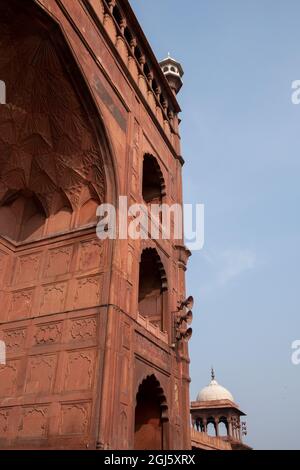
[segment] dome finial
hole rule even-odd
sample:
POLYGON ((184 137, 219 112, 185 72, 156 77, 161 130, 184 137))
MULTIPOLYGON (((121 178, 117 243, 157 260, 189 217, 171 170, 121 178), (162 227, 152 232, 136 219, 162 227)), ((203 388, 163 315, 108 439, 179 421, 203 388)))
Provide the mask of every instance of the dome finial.
POLYGON ((209 384, 200 391, 197 397, 196 401, 201 402, 221 400, 228 400, 234 403, 234 399, 231 393, 225 388, 218 383, 215 378, 216 377, 214 367, 211 367, 211 380, 209 384))

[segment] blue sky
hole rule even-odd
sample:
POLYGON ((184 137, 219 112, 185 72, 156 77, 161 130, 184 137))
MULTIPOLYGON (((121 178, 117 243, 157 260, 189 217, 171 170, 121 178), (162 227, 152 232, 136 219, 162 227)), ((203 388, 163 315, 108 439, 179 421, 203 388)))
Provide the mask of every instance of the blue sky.
POLYGON ((200 252, 195 252, 190 262, 186 288, 196 299, 193 325, 194 335, 190 345, 191 358, 192 398, 208 383, 211 363, 215 368, 218 381, 232 392, 236 401, 248 415, 248 442, 257 449, 300 449, 300 367, 291 363, 291 343, 300 338, 300 251, 299 247, 300 157, 300 107, 291 104, 291 82, 300 78, 300 0, 195 0, 185 3, 180 0, 131 0, 132 5, 158 58, 164 58, 168 51, 184 65, 184 87, 179 96, 182 109, 182 153, 186 162, 184 169, 185 203, 205 203, 205 248, 200 252))

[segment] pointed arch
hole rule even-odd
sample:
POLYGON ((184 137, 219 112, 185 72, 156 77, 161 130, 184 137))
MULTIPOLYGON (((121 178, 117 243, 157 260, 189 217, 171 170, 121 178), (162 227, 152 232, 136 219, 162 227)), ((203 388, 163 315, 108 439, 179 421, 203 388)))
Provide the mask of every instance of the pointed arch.
POLYGON ((0 118, 5 133, 1 132, 0 145, 0 152, 4 159, 0 161, 0 201, 7 189, 22 190, 31 189, 40 201, 47 215, 53 212, 53 194, 62 191, 74 211, 78 205, 82 189, 88 185, 92 186, 101 202, 116 202, 117 176, 113 147, 99 110, 92 90, 77 59, 73 53, 66 36, 57 21, 52 17, 33 0, 25 2, 18 0, 0 3, 0 23, 4 32, 0 48, 1 58, 0 71, 6 83, 8 104, 1 107, 0 118), (5 54, 10 54, 11 62, 5 60, 5 54), (22 76, 22 80, 16 79, 16 75, 22 76), (29 15, 32 21, 25 21, 29 15), (24 27, 18 28, 21 21, 24 27))
POLYGON ((229 425, 228 420, 226 416, 222 416, 219 418, 218 425, 218 435, 222 437, 228 436, 229 434, 229 425))
POLYGON ((135 422, 134 445, 134 450, 163 450, 165 446, 166 434, 167 432, 166 425, 169 421, 167 400, 164 391, 155 375, 147 375, 140 383, 136 395, 135 422))
POLYGON ((166 271, 159 255, 155 248, 146 248, 141 252, 139 275, 139 287, 138 308, 139 314, 148 319, 163 331, 165 324, 164 318, 167 311, 167 293, 168 287, 166 271))
POLYGON ((166 193, 166 186, 164 177, 159 164, 156 158, 152 155, 148 153, 144 155, 143 165, 142 186, 142 193, 144 201, 148 204, 161 204, 166 193))

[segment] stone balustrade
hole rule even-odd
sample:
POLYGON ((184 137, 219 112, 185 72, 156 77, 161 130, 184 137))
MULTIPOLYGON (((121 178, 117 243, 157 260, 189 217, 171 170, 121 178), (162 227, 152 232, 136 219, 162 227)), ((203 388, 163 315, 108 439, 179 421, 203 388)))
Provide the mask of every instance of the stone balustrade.
POLYGON ((208 435, 208 434, 196 431, 192 427, 191 432, 192 447, 203 449, 206 450, 212 449, 210 450, 215 450, 228 451, 232 450, 231 444, 223 439, 219 437, 213 437, 208 435))
POLYGON ((165 343, 168 344, 168 333, 160 330, 160 328, 152 323, 151 323, 149 319, 144 317, 140 314, 138 314, 137 321, 140 325, 144 327, 148 332, 165 343))

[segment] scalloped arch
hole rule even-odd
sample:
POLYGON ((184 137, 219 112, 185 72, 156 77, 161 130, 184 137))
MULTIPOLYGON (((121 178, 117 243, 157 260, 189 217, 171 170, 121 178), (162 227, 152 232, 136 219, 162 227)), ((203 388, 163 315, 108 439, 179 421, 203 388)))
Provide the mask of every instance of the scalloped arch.
POLYGON ((135 404, 137 405, 138 394, 142 392, 143 388, 149 385, 153 386, 155 395, 158 399, 161 410, 161 418, 163 422, 169 421, 169 410, 166 396, 162 387, 159 381, 154 374, 145 374, 142 380, 139 384, 136 393, 136 397, 135 404))

